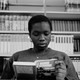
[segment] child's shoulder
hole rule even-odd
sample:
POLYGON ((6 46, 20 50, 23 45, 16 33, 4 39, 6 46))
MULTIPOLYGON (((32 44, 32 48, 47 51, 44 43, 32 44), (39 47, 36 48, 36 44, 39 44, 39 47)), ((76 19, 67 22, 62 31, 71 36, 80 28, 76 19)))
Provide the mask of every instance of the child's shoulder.
POLYGON ((18 51, 13 54, 13 56, 16 56, 28 54, 30 53, 31 48, 28 49, 19 51, 18 51))
POLYGON ((69 56, 64 52, 56 50, 54 50, 50 48, 50 53, 56 55, 65 56, 69 56))

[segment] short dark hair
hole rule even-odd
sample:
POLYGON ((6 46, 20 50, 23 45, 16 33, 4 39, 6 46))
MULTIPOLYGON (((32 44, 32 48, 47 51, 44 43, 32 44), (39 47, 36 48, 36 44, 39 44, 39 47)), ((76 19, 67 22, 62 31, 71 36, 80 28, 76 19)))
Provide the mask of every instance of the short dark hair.
POLYGON ((34 16, 29 20, 28 25, 28 29, 29 33, 31 33, 32 27, 35 23, 42 22, 48 22, 50 26, 50 30, 52 31, 52 25, 50 20, 48 20, 50 19, 43 15, 37 15, 35 16, 34 16))

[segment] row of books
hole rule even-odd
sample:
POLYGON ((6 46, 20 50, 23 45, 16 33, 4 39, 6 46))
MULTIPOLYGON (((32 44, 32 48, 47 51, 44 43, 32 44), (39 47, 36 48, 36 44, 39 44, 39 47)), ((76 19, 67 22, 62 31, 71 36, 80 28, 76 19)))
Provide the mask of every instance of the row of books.
POLYGON ((0 34, 0 42, 6 42, 4 41, 13 42, 22 42, 20 41, 24 42, 22 41, 27 42, 25 41, 29 42, 30 40, 30 38, 28 34, 0 34))
POLYGON ((72 61, 77 73, 78 73, 79 79, 80 77, 80 57, 78 56, 72 56, 70 57, 72 61))
MULTIPOLYGON (((27 42, 25 41, 30 42, 31 42, 31 40, 28 34, 13 34, 15 33, 11 34, 2 34, 1 32, 0 37, 0 42, 6 42, 4 41, 13 42, 22 42, 20 41, 24 42, 22 41, 27 42)), ((64 43, 62 44, 67 43, 68 44, 73 43, 73 35, 51 35, 51 42, 60 43, 64 43)))
POLYGON ((28 22, 31 17, 32 16, 22 15, 18 15, 12 14, 14 15, 0 15, 0 31, 27 31, 28 29, 28 22))
POLYGON ((74 12, 79 11, 80 11, 80 0, 65 0, 66 7, 66 11, 76 11, 74 12))
POLYGON ((4 55, 10 56, 14 53, 18 51, 27 49, 32 47, 33 45, 31 41, 30 40, 29 36, 25 34, 24 35, 22 34, 0 34, 0 56, 6 56, 4 55))
POLYGON ((64 52, 69 55, 72 54, 73 54, 73 35, 52 35, 53 37, 51 38, 53 38, 49 45, 49 47, 53 48, 52 49, 64 52))
POLYGON ((74 39, 74 51, 76 52, 80 52, 80 39, 74 39))
POLYGON ((73 35, 51 35, 51 41, 57 43, 64 43, 62 44, 67 43, 68 44, 73 43, 73 35))
POLYGON ((52 20, 52 23, 53 31, 80 31, 80 21, 72 20, 52 20))
POLYGON ((0 10, 9 10, 9 0, 0 0, 0 10))
MULTIPOLYGON (((33 43, 32 43, 30 38, 28 34, 2 34, 1 32, 0 37, 0 55, 7 55, 5 54, 11 55, 16 52, 18 51, 27 49, 33 47, 33 43)), ((49 45, 49 47, 53 48, 52 49, 64 52, 69 55, 69 54, 73 54, 74 50, 75 52, 79 52, 80 50, 80 39, 78 40, 76 39, 75 41, 75 38, 73 42, 73 37, 75 36, 71 35, 51 35, 51 41, 49 45)))
MULTIPOLYGON (((0 31, 28 31, 28 23, 29 19, 33 16, 25 15, 20 15, 14 14, 12 15, 0 15, 0 31)), ((78 20, 51 20, 53 29, 53 31, 80 31, 80 21, 78 20)))

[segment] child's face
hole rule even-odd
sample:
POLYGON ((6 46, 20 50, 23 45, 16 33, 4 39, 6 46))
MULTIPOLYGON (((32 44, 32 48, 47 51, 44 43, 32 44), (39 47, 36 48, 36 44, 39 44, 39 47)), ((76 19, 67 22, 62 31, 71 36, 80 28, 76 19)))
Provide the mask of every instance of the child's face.
POLYGON ((51 35, 50 24, 49 26, 48 22, 39 22, 41 23, 36 23, 32 26, 32 30, 31 31, 30 36, 34 45, 34 47, 41 50, 41 49, 45 49, 48 45, 51 39, 51 35))

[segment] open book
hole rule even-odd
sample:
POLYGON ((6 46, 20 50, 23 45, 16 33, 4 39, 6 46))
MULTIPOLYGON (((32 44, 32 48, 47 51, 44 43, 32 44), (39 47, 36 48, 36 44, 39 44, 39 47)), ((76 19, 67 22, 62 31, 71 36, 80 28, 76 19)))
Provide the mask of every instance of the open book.
POLYGON ((35 80, 39 74, 40 76, 44 74, 48 76, 52 74, 49 73, 52 72, 50 73, 54 72, 55 66, 55 60, 57 59, 47 59, 45 60, 37 60, 33 62, 29 62, 15 61, 13 62, 13 66, 15 73, 15 77, 18 78, 19 77, 21 79, 25 78, 25 79, 29 78, 28 79, 30 78, 31 80, 35 80))

